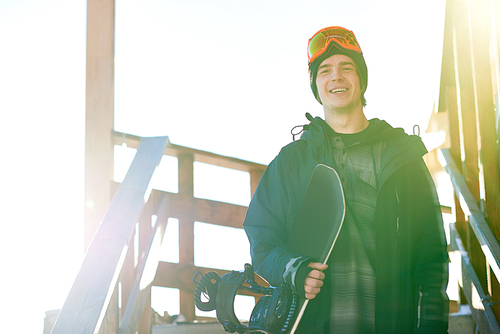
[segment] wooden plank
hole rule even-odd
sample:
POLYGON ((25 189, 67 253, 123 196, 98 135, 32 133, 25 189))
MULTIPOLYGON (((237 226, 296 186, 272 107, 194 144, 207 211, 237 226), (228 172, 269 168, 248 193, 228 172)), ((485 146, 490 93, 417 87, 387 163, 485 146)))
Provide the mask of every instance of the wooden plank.
MULTIPOLYGON (((169 287, 183 290, 192 294, 194 292, 196 285, 191 281, 196 272, 199 271, 205 274, 210 271, 216 272, 220 276, 230 272, 229 270, 216 269, 210 268, 198 267, 191 264, 160 262, 158 266, 157 273, 153 283, 154 286, 169 287)), ((260 276, 256 275, 256 281, 261 285, 267 287, 270 285, 263 279, 260 276)), ((243 290, 240 290, 239 294, 259 297, 260 295, 243 290)))
MULTIPOLYGON (((129 245, 125 260, 121 271, 119 280, 121 284, 121 305, 127 305, 129 296, 132 290, 135 278, 134 253, 134 249, 135 245, 132 241, 129 245)), ((123 312, 125 311, 125 307, 120 307, 120 316, 123 317, 123 312)))
POLYGON ((457 94, 456 87, 455 86, 451 87, 448 87, 446 91, 446 101, 448 113, 449 121, 450 148, 450 152, 452 155, 459 169, 460 173, 462 173, 461 154, 460 127, 460 123, 458 109, 457 94))
POLYGON ((450 224, 450 257, 452 260, 452 267, 461 272, 459 279, 459 283, 463 290, 471 309, 474 320, 478 326, 481 333, 500 333, 500 328, 491 308, 489 301, 471 264, 468 254, 463 245, 454 224, 450 224))
POLYGON ((487 278, 487 267, 488 265, 484 254, 482 250, 481 245, 476 236, 475 232, 469 223, 466 230, 466 239, 468 247, 467 251, 471 260, 471 263, 476 273, 479 278, 481 283, 484 290, 487 290, 488 285, 487 278))
MULTIPOLYGON (((453 12, 454 24, 454 53, 457 88, 459 118, 461 131, 461 142, 463 169, 462 173, 466 180, 467 186, 477 204, 480 199, 480 190, 478 158, 479 154, 477 129, 476 114, 476 107, 474 91, 470 28, 468 5, 468 0, 454 0, 453 12)), ((474 233, 467 226, 467 249, 472 263, 475 268, 481 282, 486 285, 487 278, 486 269, 486 263, 484 257, 475 240, 474 233)))
POLYGON ((104 334, 111 333, 116 333, 118 329, 119 323, 120 312, 118 302, 118 290, 116 286, 113 293, 102 324, 99 332, 104 334))
MULTIPOLYGON (((498 58, 500 55, 500 0, 492 0, 491 3, 491 7, 493 14, 494 22, 494 32, 496 36, 496 50, 493 50, 493 52, 498 58)), ((500 90, 500 82, 497 81, 496 84, 497 94, 500 90)), ((500 69, 496 68, 495 70, 497 77, 500 75, 500 69)), ((500 117, 497 124, 497 128, 500 129, 500 117)))
MULTIPOLYGON (((195 149, 169 143, 166 148, 165 155, 173 156, 177 157, 183 154, 190 154, 194 156, 194 160, 197 161, 222 167, 248 172, 250 172, 255 169, 264 171, 267 167, 267 165, 265 165, 236 158, 220 155, 210 152, 195 149)), ((128 147, 137 148, 141 137, 114 131, 113 134, 114 145, 122 145, 124 142, 128 147)))
MULTIPOLYGON (((492 69, 489 52, 492 27, 491 15, 484 15, 490 12, 490 0, 476 0, 473 2, 469 2, 471 31, 471 42, 473 54, 474 91, 476 104, 479 144, 481 198, 484 204, 484 211, 487 218, 487 222, 496 239, 500 241, 500 189, 495 122, 495 110, 492 83, 492 69)), ((500 301, 500 286, 491 271, 490 266, 487 266, 487 281, 488 291, 493 302, 500 301)), ((497 319, 500 319, 500 307, 493 308, 497 319)))
POLYGON ((445 20, 443 44, 443 49, 440 82, 440 89, 438 107, 438 112, 442 112, 449 111, 449 106, 450 102, 456 103, 456 99, 450 101, 449 96, 449 91, 450 87, 455 88, 456 86, 454 68, 453 38, 453 13, 452 8, 453 4, 452 0, 446 1, 445 20))
POLYGON ((149 334, 151 333, 152 325, 152 311, 153 311, 151 307, 151 288, 148 288, 149 292, 145 295, 147 295, 146 304, 143 311, 141 313, 142 315, 140 321, 138 332, 138 334, 149 334))
POLYGON ((471 26, 472 44, 474 59, 474 89, 476 105, 478 126, 479 130, 480 156, 482 176, 482 181, 484 193, 482 196, 485 204, 485 211, 490 227, 494 233, 498 240, 500 240, 500 188, 496 137, 494 96, 492 85, 492 68, 489 55, 489 49, 492 25, 490 15, 483 15, 490 12, 490 1, 486 0, 475 0, 471 5, 471 26))
POLYGON ((455 67, 457 87, 457 93, 460 102, 458 109, 460 115, 459 119, 461 126, 461 145, 464 155, 462 156, 464 165, 463 174, 467 182, 468 187, 475 200, 479 202, 478 153, 478 143, 476 123, 476 117, 472 62, 470 43, 470 36, 468 14, 467 0, 455 0, 454 3, 454 47, 455 67))
POLYGON ((188 153, 184 153, 178 156, 178 182, 179 194, 192 197, 194 193, 194 156, 188 153))
POLYGON ((467 235, 468 223, 464 213, 460 205, 460 201, 455 192, 454 195, 454 199, 456 215, 456 222, 455 220, 456 227, 460 235, 463 240, 466 240, 467 235))
POLYGON ((82 265, 53 329, 52 334, 64 334, 68 333, 79 334, 97 333, 99 329, 118 279, 138 217, 144 205, 144 198, 150 182, 152 175, 162 156, 166 143, 166 137, 144 138, 125 178, 113 198, 109 208, 83 261, 82 265))
POLYGON ((86 115, 85 138, 85 203, 84 248, 87 249, 109 205, 112 196, 110 184, 113 178, 113 144, 111 135, 114 125, 114 54, 115 0, 87 0, 87 45, 86 68, 86 115))
POLYGON ((178 289, 193 293, 196 285, 192 283, 192 279, 197 271, 201 269, 193 265, 195 264, 182 263, 178 263, 160 262, 157 271, 156 276, 153 282, 153 286, 169 287, 178 289))
MULTIPOLYGON (((179 262, 187 264, 194 264, 194 220, 187 218, 179 218, 179 262)), ((193 321, 195 316, 194 304, 193 303, 193 295, 185 290, 180 290, 180 312, 185 316, 188 321, 193 321)))
POLYGON ((465 214, 469 219, 469 223, 481 246, 481 248, 497 279, 500 279, 500 247, 496 239, 492 233, 486 221, 484 214, 480 209, 470 191, 463 176, 459 173, 455 163, 448 149, 440 149, 441 160, 444 164, 443 166, 449 175, 455 192, 460 202, 460 206, 465 214))
MULTIPOLYGON (((179 263, 194 264, 194 222, 192 210, 184 210, 177 217, 179 221, 179 263)), ((194 192, 194 154, 184 152, 178 156, 179 174, 179 195, 184 198, 192 201, 194 192)), ((193 321, 195 317, 195 311, 193 303, 193 295, 181 289, 180 294, 180 313, 184 315, 188 321, 193 321)))
POLYGON ((185 216, 186 212, 190 213, 190 218, 194 221, 198 221, 223 226, 242 228, 242 224, 246 213, 247 207, 238 205, 220 202, 204 199, 193 198, 175 194, 169 194, 170 197, 169 206, 172 217, 180 218, 181 216, 185 216))
MULTIPOLYGON (((186 213, 190 213, 190 218, 194 221, 198 221, 216 225, 237 228, 242 228, 242 224, 246 213, 247 207, 228 203, 190 197, 154 189, 151 193, 151 197, 168 197, 168 204, 170 215, 175 218, 184 217, 186 213)), ((120 185, 117 183, 113 183, 113 188, 120 185)))
MULTIPOLYGON (((450 152, 459 173, 462 173, 460 133, 460 125, 458 110, 456 86, 446 88, 446 101, 448 113, 449 123, 450 147, 450 152)), ((456 211, 455 213, 456 225, 461 236, 465 238, 467 229, 467 224, 463 213, 459 204, 458 198, 455 194, 454 199, 456 211)))
POLYGON ((260 168, 258 169, 252 169, 250 172, 251 193, 252 198, 262 177, 265 170, 265 169, 260 168))
POLYGON ((161 245, 168 219, 166 198, 159 206, 160 210, 158 214, 158 219, 153 231, 149 236, 145 246, 144 256, 142 256, 136 272, 135 280, 129 297, 129 301, 126 305, 124 313, 119 328, 118 334, 134 334, 138 330, 142 313, 146 305, 153 279, 154 279, 159 261, 160 251, 161 245))

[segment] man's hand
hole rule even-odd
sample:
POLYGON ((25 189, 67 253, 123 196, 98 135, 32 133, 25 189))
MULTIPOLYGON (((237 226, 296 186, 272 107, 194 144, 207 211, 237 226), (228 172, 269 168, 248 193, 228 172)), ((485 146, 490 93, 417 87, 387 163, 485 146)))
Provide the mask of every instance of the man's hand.
POLYGON ((323 280, 325 278, 325 274, 322 272, 328 268, 328 265, 314 262, 312 262, 307 265, 314 270, 310 271, 305 280, 304 288, 305 294, 306 299, 312 299, 316 297, 324 283, 323 280))

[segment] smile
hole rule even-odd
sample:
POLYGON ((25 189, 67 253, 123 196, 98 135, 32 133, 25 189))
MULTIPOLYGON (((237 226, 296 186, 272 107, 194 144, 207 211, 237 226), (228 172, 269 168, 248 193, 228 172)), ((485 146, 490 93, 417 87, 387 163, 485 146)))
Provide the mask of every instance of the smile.
POLYGON ((329 91, 329 92, 333 94, 347 92, 348 90, 348 88, 335 88, 337 89, 333 89, 329 91))

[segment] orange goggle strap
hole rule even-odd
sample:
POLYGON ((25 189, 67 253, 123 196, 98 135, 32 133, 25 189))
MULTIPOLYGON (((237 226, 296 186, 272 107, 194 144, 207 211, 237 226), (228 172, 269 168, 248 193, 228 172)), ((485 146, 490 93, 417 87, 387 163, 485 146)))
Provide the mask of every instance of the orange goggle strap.
POLYGON ((344 28, 336 26, 325 28, 317 32, 308 42, 308 58, 310 63, 319 56, 323 54, 327 50, 330 43, 334 42, 337 46, 346 50, 351 50, 356 52, 362 54, 361 48, 360 47, 353 32, 344 28))

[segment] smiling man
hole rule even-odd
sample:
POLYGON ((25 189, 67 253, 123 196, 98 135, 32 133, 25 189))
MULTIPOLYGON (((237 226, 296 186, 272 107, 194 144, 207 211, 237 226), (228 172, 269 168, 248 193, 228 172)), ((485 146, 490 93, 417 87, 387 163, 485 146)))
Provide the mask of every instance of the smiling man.
POLYGON ((335 54, 322 61, 317 71, 316 85, 320 102, 324 107, 326 122, 336 131, 342 133, 355 133, 360 131, 368 126, 368 120, 364 117, 363 110, 363 105, 361 101, 361 94, 364 89, 361 85, 356 69, 355 62, 348 56, 341 54, 335 54))
POLYGON ((419 136, 409 135, 379 119, 368 120, 364 114, 367 68, 361 49, 353 33, 341 27, 328 27, 317 32, 309 41, 308 48, 310 83, 314 96, 323 106, 324 118, 307 116, 309 120, 300 139, 284 147, 268 167, 261 180, 248 209, 244 224, 250 243, 253 265, 258 273, 275 286, 284 284, 292 288, 296 294, 311 301, 296 333, 446 333, 448 325, 448 302, 445 292, 447 281, 447 251, 440 209, 434 185, 422 158, 426 150, 419 136), (297 215, 311 175, 317 164, 325 164, 335 169, 341 178, 347 208, 344 224, 327 265, 323 265, 310 258, 291 252, 287 246, 287 240, 297 215))

